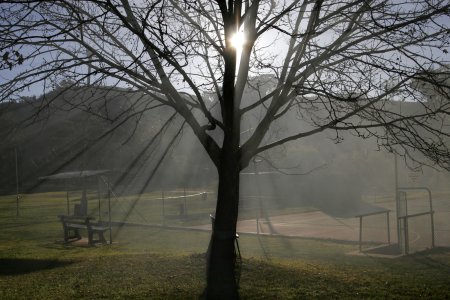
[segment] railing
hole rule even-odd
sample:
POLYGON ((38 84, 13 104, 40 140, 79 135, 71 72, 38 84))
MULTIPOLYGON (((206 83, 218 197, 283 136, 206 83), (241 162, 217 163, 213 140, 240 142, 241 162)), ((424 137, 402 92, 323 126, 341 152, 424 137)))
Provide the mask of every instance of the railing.
POLYGON ((410 218, 412 218, 426 215, 430 215, 431 229, 431 247, 433 248, 435 247, 434 218, 434 213, 432 203, 432 197, 430 189, 426 187, 399 187, 397 190, 397 217, 398 233, 399 245, 400 243, 400 236, 401 226, 403 223, 403 233, 405 238, 404 242, 405 244, 405 248, 404 250, 405 254, 409 254, 409 233, 408 222, 410 218), (408 214, 406 206, 404 215, 399 215, 399 192, 405 192, 405 200, 407 205, 406 191, 410 190, 420 190, 428 192, 429 207, 429 211, 422 212, 413 214, 408 214))

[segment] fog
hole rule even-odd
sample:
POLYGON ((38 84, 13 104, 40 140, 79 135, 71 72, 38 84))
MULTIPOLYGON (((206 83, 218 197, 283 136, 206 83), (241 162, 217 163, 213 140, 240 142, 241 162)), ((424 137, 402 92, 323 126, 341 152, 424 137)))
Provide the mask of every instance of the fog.
MULTIPOLYGON (((16 187, 15 161, 17 156, 19 193, 24 195, 39 192, 68 191, 68 213, 74 212, 74 206, 83 196, 82 191, 86 190, 91 213, 100 218, 112 217, 115 223, 183 227, 201 230, 211 230, 210 215, 214 215, 218 178, 216 169, 190 129, 182 126, 180 119, 171 117, 174 112, 169 109, 153 109, 138 119, 132 118, 106 136, 102 133, 111 129, 111 124, 92 115, 75 110, 64 111, 57 106, 68 103, 62 99, 72 99, 72 92, 87 97, 85 101, 96 103, 107 97, 110 117, 120 118, 127 114, 127 103, 136 105, 145 99, 138 93, 124 101, 128 91, 117 89, 106 92, 80 88, 76 91, 66 90, 49 109, 52 113, 47 117, 19 130, 13 120, 21 120, 34 111, 33 105, 22 103, 1 116, 3 124, 1 153, 2 157, 2 194, 14 194, 16 187), (57 173, 83 170, 108 170, 107 174, 97 177, 59 181, 39 178, 57 173)), ((448 172, 436 170, 425 166, 421 169, 411 169, 415 163, 398 157, 396 178, 395 155, 379 148, 375 140, 355 137, 348 133, 340 134, 338 140, 335 132, 325 132, 261 153, 241 173, 241 192, 238 231, 251 234, 270 234, 352 241, 357 242, 360 237, 358 218, 380 210, 389 210, 392 241, 397 242, 396 187, 419 188, 425 187, 431 190, 434 203, 436 245, 448 246, 450 210, 444 200, 449 193, 450 176, 448 172), (336 226, 348 230, 336 233, 336 226)), ((386 221, 383 216, 364 218, 364 241, 386 243, 386 221)), ((293 113, 287 115, 286 120, 275 123, 266 141, 275 140, 291 131, 299 131, 291 125, 308 126, 293 113)), ((408 190, 410 212, 419 213, 428 211, 428 194, 420 190, 408 190)), ((256 125, 258 111, 243 121, 242 143, 256 125)), ((62 206, 58 214, 66 213, 66 206, 64 202, 62 206)), ((247 91, 248 102, 252 100, 252 91, 247 91)))

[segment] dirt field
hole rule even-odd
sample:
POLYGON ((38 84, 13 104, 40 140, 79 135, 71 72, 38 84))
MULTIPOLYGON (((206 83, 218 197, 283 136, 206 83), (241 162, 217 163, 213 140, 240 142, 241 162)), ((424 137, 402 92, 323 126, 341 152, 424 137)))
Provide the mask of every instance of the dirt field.
MULTIPOLYGON (((238 233, 261 234, 274 234, 286 236, 359 242, 360 226, 360 218, 335 218, 320 211, 313 211, 297 214, 290 214, 264 217, 238 221, 238 233)), ((435 246, 450 247, 450 199, 443 195, 435 197, 433 201, 435 238, 435 246)), ((411 250, 419 250, 430 247, 432 239, 431 230, 431 221, 430 214, 409 219, 408 226, 410 246, 411 250)), ((383 244, 388 242, 388 225, 385 213, 379 215, 363 217, 362 238, 363 242, 374 242, 383 244)), ((390 238, 392 243, 397 243, 397 234, 395 205, 394 201, 375 204, 390 210, 389 216, 390 238)), ((420 198, 408 200, 408 214, 423 212, 429 210, 427 199, 420 198)), ((201 226, 195 226, 195 228, 210 230, 212 225, 206 224, 201 226)))

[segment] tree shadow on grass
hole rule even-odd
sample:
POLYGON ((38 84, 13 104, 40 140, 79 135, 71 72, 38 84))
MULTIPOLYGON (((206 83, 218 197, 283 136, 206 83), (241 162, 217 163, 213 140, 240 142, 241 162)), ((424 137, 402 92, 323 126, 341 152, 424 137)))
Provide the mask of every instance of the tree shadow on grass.
POLYGON ((64 267, 74 263, 74 261, 66 261, 50 259, 35 259, 13 258, 0 258, 0 275, 20 275, 43 270, 52 269, 60 267, 64 267))
POLYGON ((423 264, 429 267, 437 268, 442 271, 450 275, 450 264, 447 262, 448 258, 445 260, 441 260, 431 255, 445 255, 446 257, 450 257, 450 247, 434 247, 436 248, 426 250, 412 255, 411 256, 415 261, 423 264))
POLYGON ((12 222, 2 222, 2 229, 16 228, 21 227, 25 227, 35 225, 48 224, 56 222, 52 220, 40 221, 33 221, 25 220, 21 222, 16 221, 12 222))

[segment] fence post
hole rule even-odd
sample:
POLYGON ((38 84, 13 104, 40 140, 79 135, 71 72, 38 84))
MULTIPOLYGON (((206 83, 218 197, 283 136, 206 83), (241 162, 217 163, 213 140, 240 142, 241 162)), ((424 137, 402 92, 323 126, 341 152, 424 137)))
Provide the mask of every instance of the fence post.
POLYGON ((164 226, 165 223, 165 199, 164 190, 161 191, 162 197, 162 222, 164 226))
POLYGON ((18 166, 17 149, 16 147, 15 149, 15 162, 16 180, 16 214, 17 218, 20 214, 19 211, 19 197, 20 199, 19 192, 19 181, 18 166))
POLYGON ((404 221, 404 226, 405 242, 405 254, 409 254, 409 237, 408 220, 408 216, 405 216, 404 221))
POLYGON ((364 217, 360 216, 359 217, 359 223, 360 225, 359 228, 360 226, 359 231, 359 251, 362 252, 362 218, 364 217))
POLYGON ((184 204, 183 215, 187 215, 187 209, 186 194, 186 187, 184 187, 184 204))
POLYGON ((432 202, 432 197, 430 189, 426 188, 427 193, 428 191, 429 201, 429 208, 430 214, 431 228, 432 244, 432 248, 436 247, 435 246, 435 237, 434 220, 434 214, 432 202))
POLYGON ((108 193, 108 206, 109 224, 110 242, 111 245, 113 243, 112 236, 111 219, 111 188, 108 179, 107 183, 108 193))
POLYGON ((388 244, 391 244, 390 229, 390 224, 389 215, 389 211, 387 211, 387 226, 388 240, 388 244))
POLYGON ((69 195, 69 191, 67 190, 66 194, 67 210, 67 214, 69 217, 70 213, 70 206, 69 195))
POLYGON ((99 221, 103 220, 102 219, 101 214, 101 190, 100 192, 101 184, 100 179, 101 178, 97 177, 97 189, 98 205, 98 209, 99 221))

